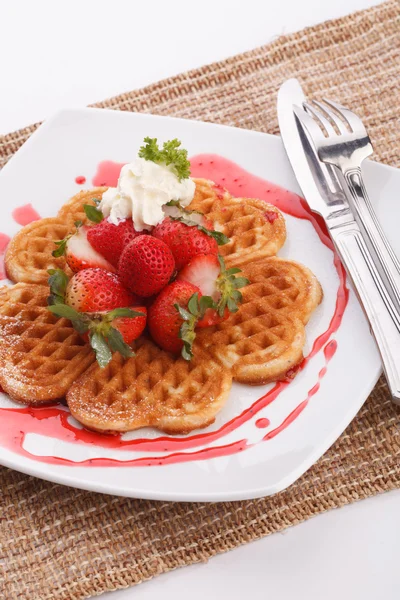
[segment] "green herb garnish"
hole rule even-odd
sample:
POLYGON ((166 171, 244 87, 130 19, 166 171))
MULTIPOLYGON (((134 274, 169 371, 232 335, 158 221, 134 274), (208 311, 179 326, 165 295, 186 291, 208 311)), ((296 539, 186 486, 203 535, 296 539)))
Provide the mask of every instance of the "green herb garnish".
POLYGON ((180 181, 189 178, 190 174, 190 163, 188 159, 188 155, 187 150, 180 148, 181 143, 177 138, 164 142, 162 150, 160 149, 157 142, 157 138, 146 137, 144 140, 144 145, 140 147, 138 155, 146 160, 151 161, 157 164, 162 164, 170 166, 180 181))

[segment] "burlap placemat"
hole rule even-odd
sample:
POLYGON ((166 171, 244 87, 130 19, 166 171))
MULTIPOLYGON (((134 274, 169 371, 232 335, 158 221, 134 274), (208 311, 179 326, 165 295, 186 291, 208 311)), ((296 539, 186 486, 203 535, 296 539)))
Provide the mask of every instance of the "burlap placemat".
MULTIPOLYGON (((353 423, 319 462, 286 491, 268 498, 242 502, 211 504, 160 503, 99 495, 48 483, 2 468, 0 472, 0 597, 9 600, 28 598, 32 600, 80 600, 89 596, 135 584, 177 567, 197 562, 300 522, 318 513, 385 491, 400 487, 400 411, 391 403, 385 382, 381 380, 353 423)), ((390 1, 379 6, 284 37, 264 47, 103 102, 97 106, 122 110, 146 112, 212 121, 274 133, 278 131, 275 108, 276 92, 283 79, 297 75, 308 93, 340 100, 358 111, 370 132, 378 160, 400 167, 399 79, 400 51, 398 2, 390 1)), ((4 164, 36 128, 32 126, 0 138, 0 164, 4 164)))

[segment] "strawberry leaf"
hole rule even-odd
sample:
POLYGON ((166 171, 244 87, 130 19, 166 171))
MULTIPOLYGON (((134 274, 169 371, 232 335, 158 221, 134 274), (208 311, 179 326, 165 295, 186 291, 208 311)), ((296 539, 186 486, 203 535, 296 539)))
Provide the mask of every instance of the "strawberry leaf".
POLYGON ((142 313, 128 308, 118 308, 111 311, 104 315, 103 320, 107 322, 111 322, 117 318, 133 318, 142 316, 146 316, 142 313))
POLYGON ((177 217, 171 216, 170 219, 174 221, 178 221, 183 223, 189 227, 197 227, 197 229, 206 235, 215 239, 218 245, 223 245, 227 244, 230 240, 226 235, 221 232, 213 230, 210 230, 191 218, 192 212, 185 210, 181 210, 181 216, 177 217))
POLYGON ((90 333, 90 344, 94 351, 96 356, 96 359, 100 367, 103 368, 108 365, 112 358, 112 353, 104 337, 101 333, 95 331, 90 333))
POLYGON ((181 353, 182 357, 186 360, 190 360, 193 356, 192 350, 192 346, 196 336, 194 329, 198 319, 193 318, 192 322, 184 321, 182 324, 179 332, 179 336, 183 343, 183 347, 181 353))
POLYGON ((226 308, 232 313, 237 312, 239 308, 238 305, 242 300, 242 294, 237 290, 249 284, 249 280, 244 277, 236 277, 237 274, 242 272, 237 267, 226 269, 224 259, 219 254, 218 258, 220 265, 221 271, 217 281, 217 286, 220 293, 220 297, 217 303, 217 312, 219 316, 223 317, 226 308))
POLYGON ((174 305, 180 316, 184 321, 190 321, 192 318, 192 316, 190 312, 177 304, 174 305))
POLYGON ((64 255, 66 250, 66 246, 68 241, 71 236, 69 235, 67 236, 63 240, 55 241, 54 244, 58 247, 52 252, 52 256, 56 258, 60 257, 64 255))
POLYGON ((198 226, 198 229, 210 237, 214 238, 217 243, 217 245, 223 245, 228 244, 230 240, 231 239, 221 232, 214 230, 210 230, 202 226, 198 226))
POLYGON ((247 278, 243 277, 236 277, 238 278, 234 278, 232 282, 233 287, 237 289, 244 287, 249 284, 249 280, 247 278))
POLYGON ((107 340, 108 344, 112 351, 120 353, 124 358, 128 358, 134 356, 134 353, 130 346, 123 340, 123 336, 118 330, 111 326, 107 334, 107 340))
POLYGON ((188 309, 191 314, 195 316, 199 316, 199 303, 198 292, 195 292, 190 298, 188 302, 188 309))
POLYGON ((72 321, 79 321, 83 322, 87 318, 83 314, 78 312, 71 307, 65 304, 58 304, 47 307, 49 311, 56 316, 68 319, 72 321))
POLYGON ((200 314, 200 318, 204 317, 206 311, 210 308, 215 308, 215 303, 211 296, 202 296, 200 299, 199 304, 200 314))
POLYGON ((50 295, 48 298, 48 304, 50 305, 63 304, 64 302, 65 293, 69 280, 65 272, 60 269, 49 269, 48 273, 50 276, 48 280, 49 285, 50 289, 50 295))
POLYGON ((94 206, 86 204, 84 204, 83 207, 87 218, 91 221, 95 223, 99 223, 103 221, 104 217, 103 213, 97 208, 94 206))

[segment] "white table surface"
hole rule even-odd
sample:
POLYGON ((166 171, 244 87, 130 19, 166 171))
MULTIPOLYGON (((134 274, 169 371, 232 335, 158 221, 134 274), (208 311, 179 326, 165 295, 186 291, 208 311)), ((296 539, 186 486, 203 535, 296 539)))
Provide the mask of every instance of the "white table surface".
MULTIPOLYGON (((63 3, 50 0, 0 0, 0 50, 3 57, 0 84, 0 134, 45 118, 61 107, 82 106, 254 47, 270 41, 280 35, 377 4, 376 0, 277 0, 201 0, 138 1, 130 0, 73 0, 63 3)), ((338 600, 336 598, 397 600, 400 596, 400 580, 397 574, 400 533, 400 491, 396 491, 321 515, 293 528, 212 559, 208 564, 189 567, 161 576, 141 586, 103 595, 104 600, 170 600, 190 596, 191 600, 203 600, 205 593, 211 598, 228 597, 234 600, 246 597, 257 598, 338 600)))

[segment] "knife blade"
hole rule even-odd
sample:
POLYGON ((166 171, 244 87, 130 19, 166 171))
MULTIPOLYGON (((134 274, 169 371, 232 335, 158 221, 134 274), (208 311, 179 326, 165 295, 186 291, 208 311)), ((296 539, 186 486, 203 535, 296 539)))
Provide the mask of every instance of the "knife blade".
POLYGON ((338 216, 342 222, 353 221, 353 216, 335 171, 332 167, 321 162, 314 147, 298 117, 302 104, 306 100, 299 82, 295 79, 290 79, 283 83, 278 93, 278 101, 277 105, 279 126, 284 146, 296 178, 311 209, 323 216, 329 228, 334 225, 338 216))

